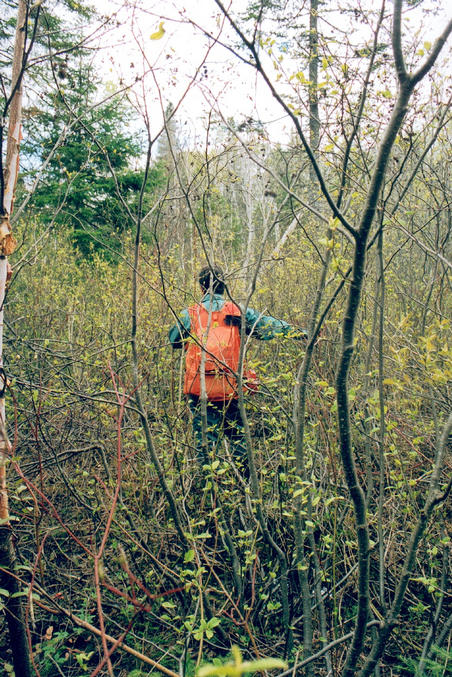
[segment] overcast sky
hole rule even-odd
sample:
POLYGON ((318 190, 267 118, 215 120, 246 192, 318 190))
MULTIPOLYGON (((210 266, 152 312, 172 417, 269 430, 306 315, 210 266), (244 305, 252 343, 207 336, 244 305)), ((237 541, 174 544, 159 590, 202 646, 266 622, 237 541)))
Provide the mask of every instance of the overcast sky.
MULTIPOLYGON (((150 114, 154 134, 161 125, 161 97, 164 107, 170 102, 175 106, 183 96, 185 98, 176 116, 191 144, 194 137, 203 137, 211 105, 217 102, 227 116, 239 122, 249 118, 257 119, 266 123, 270 136, 278 140, 286 138, 291 127, 278 105, 273 101, 266 88, 258 79, 252 68, 242 64, 223 47, 216 45, 207 54, 210 42, 195 25, 190 24, 187 19, 216 35, 221 35, 222 40, 233 45, 233 33, 221 16, 213 0, 150 0, 125 3, 121 0, 97 0, 96 8, 109 16, 116 11, 119 25, 102 38, 101 61, 106 80, 128 83, 148 71, 143 87, 141 82, 134 88, 138 99, 145 96, 150 114), (185 93, 197 69, 204 62, 195 84, 185 93), (158 33, 161 26, 165 32, 160 40, 152 40, 151 35, 158 33)), ((441 31, 447 14, 446 3, 431 0, 431 6, 442 8, 438 15, 431 14, 422 18, 419 11, 408 10, 406 33, 419 34, 419 42, 432 41, 441 31)), ((371 35, 369 28, 356 22, 352 25, 346 17, 330 11, 338 3, 326 2, 323 11, 330 10, 322 30, 333 30, 333 25, 343 29, 347 40, 355 38, 357 43, 371 35)), ((359 5, 367 11, 377 11, 381 3, 376 0, 363 0, 359 5)), ((232 7, 235 12, 243 10, 247 4, 246 0, 232 0, 232 7)))

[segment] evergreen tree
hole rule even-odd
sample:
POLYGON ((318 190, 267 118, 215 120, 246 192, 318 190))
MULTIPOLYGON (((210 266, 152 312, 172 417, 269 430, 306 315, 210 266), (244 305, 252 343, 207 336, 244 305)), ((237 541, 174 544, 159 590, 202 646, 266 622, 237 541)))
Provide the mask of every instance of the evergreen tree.
MULTIPOLYGON (((93 251, 101 251, 107 258, 114 259, 116 251, 120 250, 125 231, 133 225, 133 212, 145 174, 138 168, 142 145, 135 130, 132 109, 124 97, 111 91, 111 84, 102 82, 92 65, 90 52, 84 45, 83 28, 79 25, 68 27, 65 20, 45 12, 40 24, 38 56, 29 71, 35 85, 24 114, 26 119, 22 157, 24 166, 23 183, 26 195, 33 188, 32 205, 34 212, 43 224, 67 228, 75 246, 85 257, 93 251)), ((151 201, 153 191, 160 181, 162 173, 158 167, 150 171, 144 207, 151 201)), ((85 18, 86 9, 82 8, 81 18, 85 18)))

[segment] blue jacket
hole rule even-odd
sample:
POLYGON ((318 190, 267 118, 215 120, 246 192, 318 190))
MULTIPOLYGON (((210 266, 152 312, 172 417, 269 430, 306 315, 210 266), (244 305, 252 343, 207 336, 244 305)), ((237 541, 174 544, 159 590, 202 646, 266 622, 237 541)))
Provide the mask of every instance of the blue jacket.
MULTIPOLYGON (((251 336, 260 340, 270 340, 279 337, 286 336, 297 339, 303 339, 307 338, 307 332, 293 327, 286 322, 267 315, 263 315, 250 308, 246 308, 245 326, 246 334, 251 336)), ((190 318, 187 308, 180 313, 177 323, 169 330, 169 338, 170 342, 174 348, 182 348, 185 340, 189 337, 190 327, 190 318)), ((210 294, 208 291, 202 299, 201 302, 208 311, 212 311, 221 310, 225 302, 223 295, 217 294, 210 294)))

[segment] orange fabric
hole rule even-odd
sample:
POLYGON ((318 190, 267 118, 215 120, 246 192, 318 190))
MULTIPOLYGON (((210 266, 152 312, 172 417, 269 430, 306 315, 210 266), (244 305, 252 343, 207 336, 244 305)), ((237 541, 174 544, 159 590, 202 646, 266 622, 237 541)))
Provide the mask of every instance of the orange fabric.
POLYGON ((205 356, 204 367, 207 399, 214 401, 226 400, 237 397, 237 382, 233 374, 238 369, 240 345, 240 327, 236 324, 228 324, 226 320, 227 316, 240 317, 241 312, 238 306, 231 302, 226 302, 220 310, 209 311, 201 304, 197 304, 188 308, 191 324, 191 333, 197 340, 192 339, 187 342, 184 393, 201 396, 201 369, 203 352, 205 356))

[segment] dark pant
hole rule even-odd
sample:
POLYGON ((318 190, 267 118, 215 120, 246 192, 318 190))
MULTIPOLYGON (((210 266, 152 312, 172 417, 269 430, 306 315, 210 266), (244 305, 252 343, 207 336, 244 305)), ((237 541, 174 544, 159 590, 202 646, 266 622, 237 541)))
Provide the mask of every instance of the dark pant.
POLYGON ((218 449, 221 443, 222 435, 226 435, 231 444, 231 452, 235 460, 247 468, 246 447, 243 424, 237 400, 233 399, 225 401, 207 401, 207 419, 206 438, 207 448, 203 448, 203 426, 200 397, 193 395, 189 395, 188 399, 193 418, 192 423, 197 453, 198 462, 204 464, 209 462, 209 453, 218 449))

